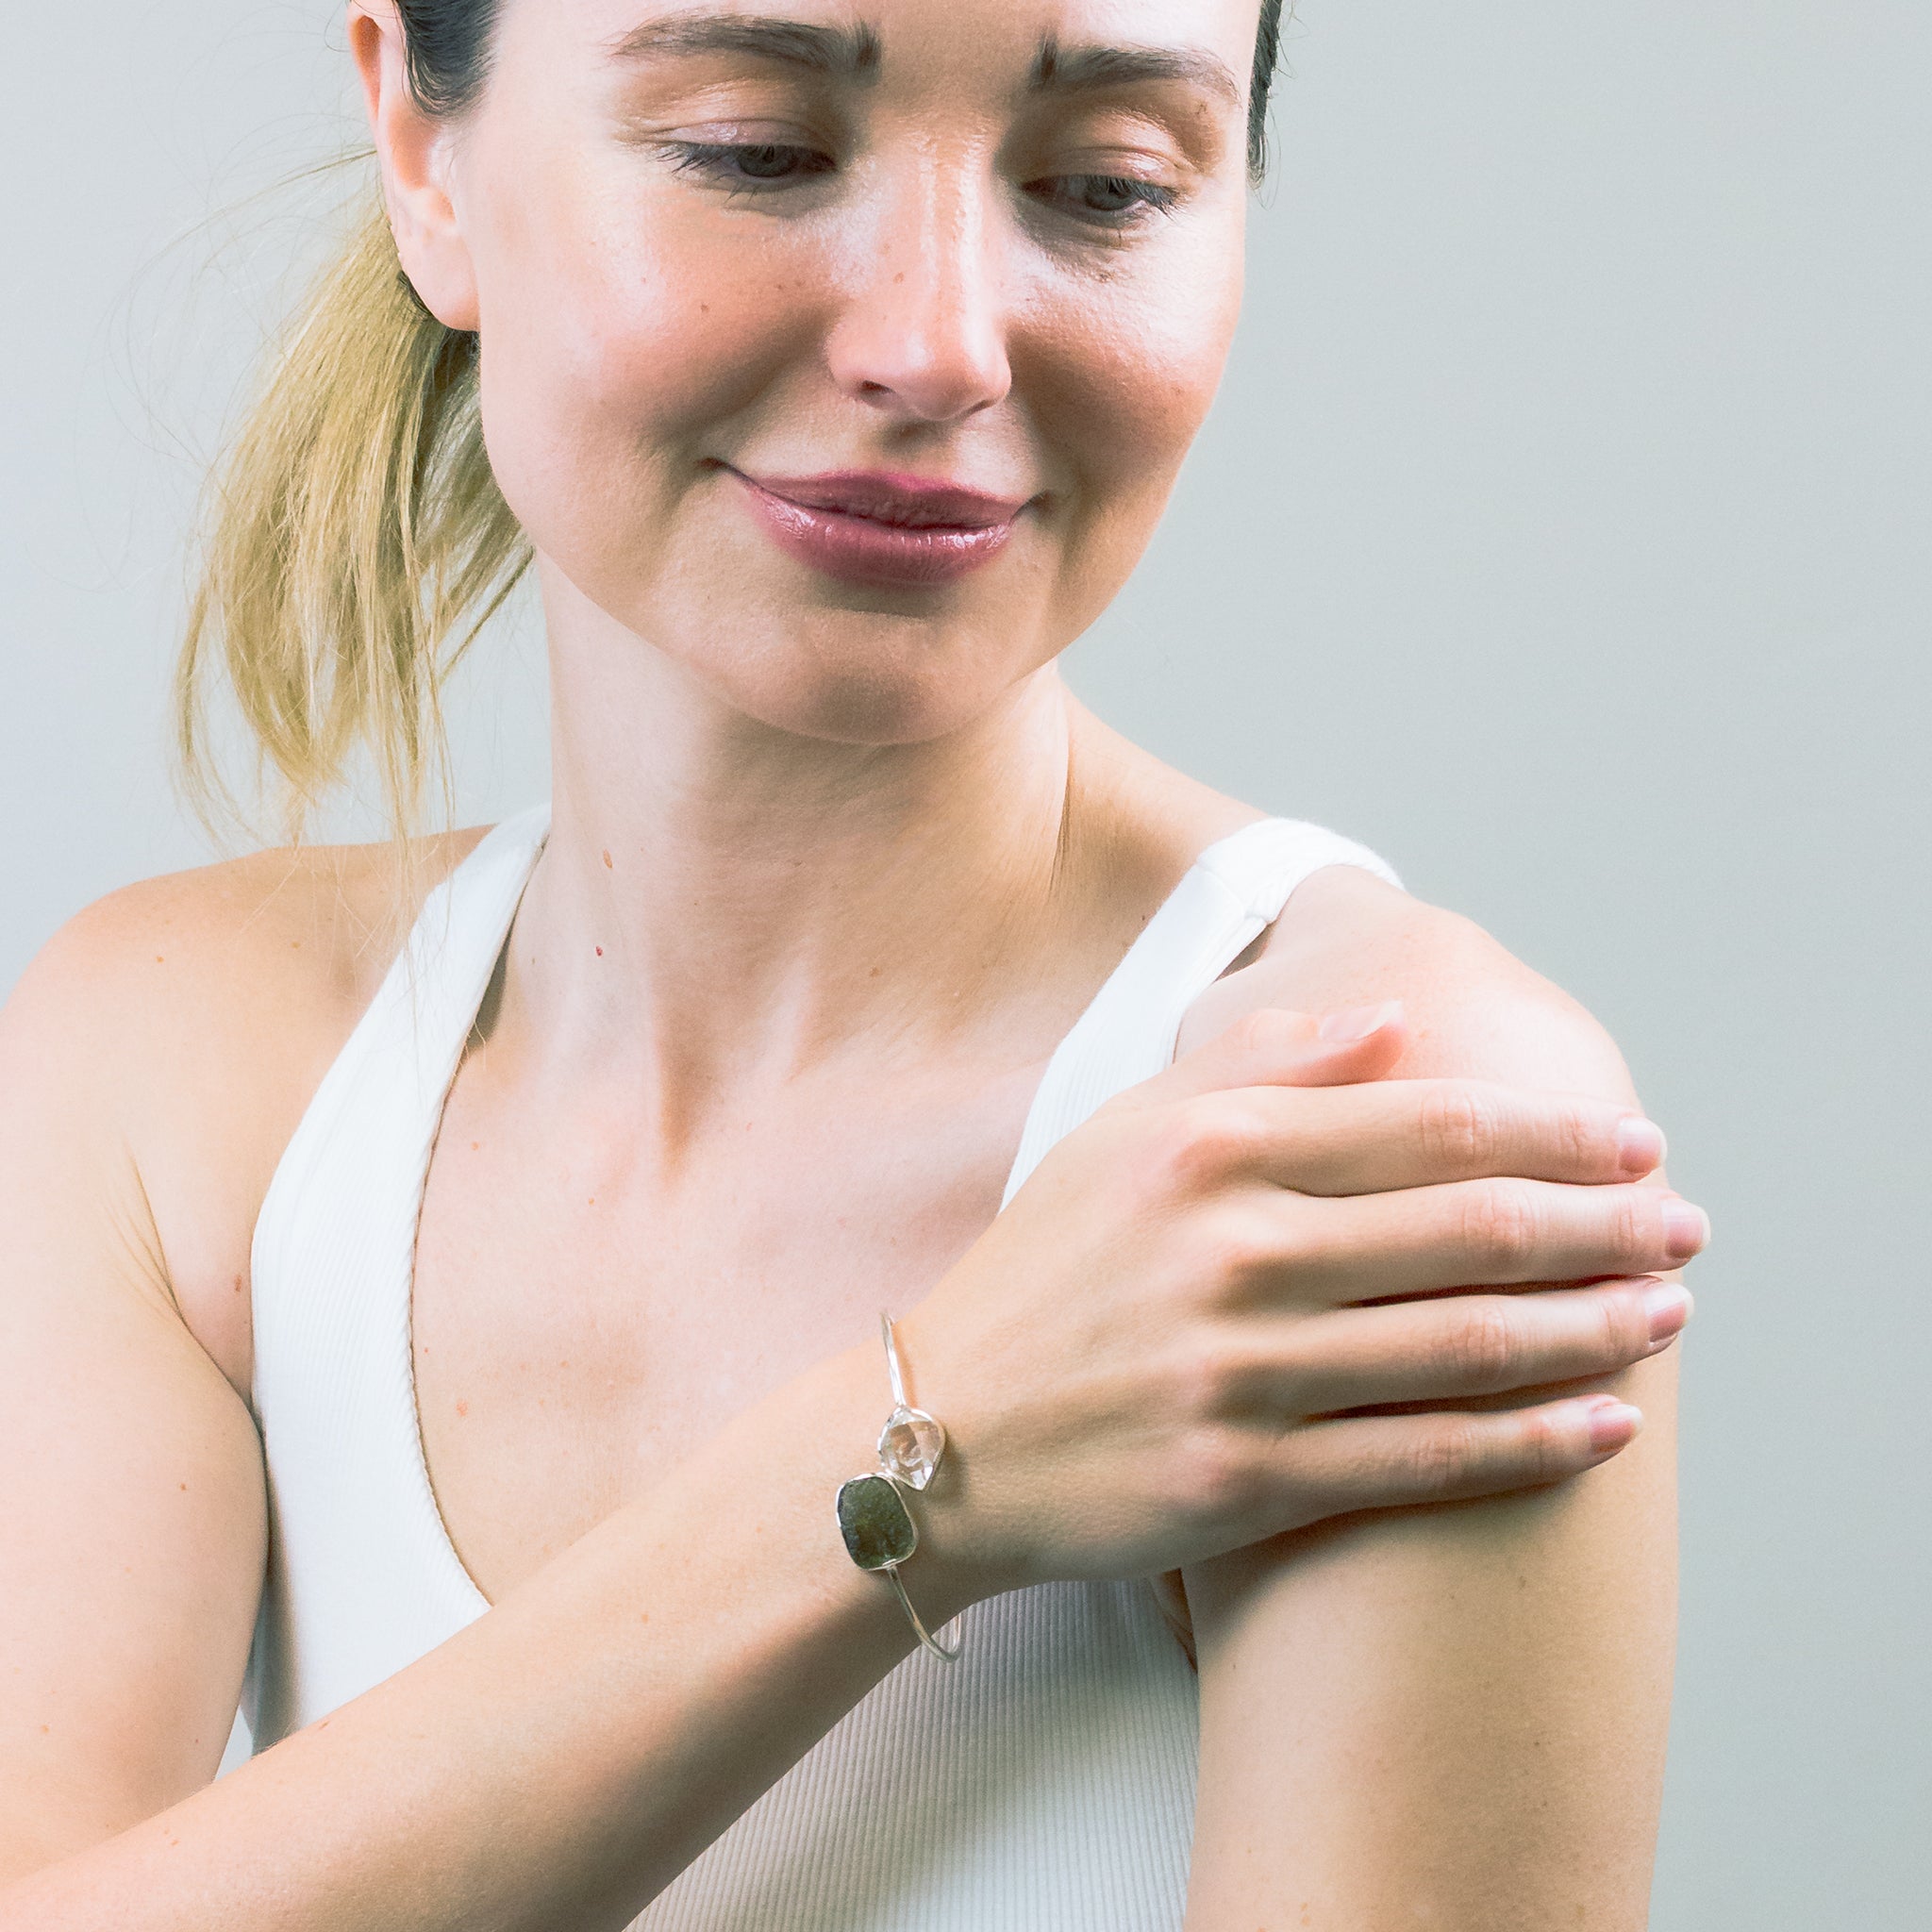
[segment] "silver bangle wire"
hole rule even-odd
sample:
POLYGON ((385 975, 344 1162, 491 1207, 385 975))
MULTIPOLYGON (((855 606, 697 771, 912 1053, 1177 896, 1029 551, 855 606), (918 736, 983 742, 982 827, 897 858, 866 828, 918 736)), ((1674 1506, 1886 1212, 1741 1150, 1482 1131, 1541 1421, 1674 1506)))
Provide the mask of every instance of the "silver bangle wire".
POLYGON ((902 1366, 897 1347, 894 1326, 889 1313, 882 1310, 880 1314, 881 1332, 886 1354, 891 1391, 895 1407, 909 1407, 906 1396, 902 1366))
MULTIPOLYGON (((899 1573, 900 1565, 894 1562, 883 1566, 922 1648, 947 1664, 958 1660, 963 1644, 957 1642, 949 1647, 929 1632, 911 1601, 899 1573)), ((893 1324, 888 1312, 881 1310, 880 1323, 895 1413, 909 1409, 893 1324)))
POLYGON ((911 1601, 899 1574, 900 1565, 893 1563, 883 1567, 897 1595, 901 1606, 922 1647, 941 1660, 950 1663, 957 1660, 961 1653, 961 1645, 957 1642, 949 1648, 928 1631, 911 1601))

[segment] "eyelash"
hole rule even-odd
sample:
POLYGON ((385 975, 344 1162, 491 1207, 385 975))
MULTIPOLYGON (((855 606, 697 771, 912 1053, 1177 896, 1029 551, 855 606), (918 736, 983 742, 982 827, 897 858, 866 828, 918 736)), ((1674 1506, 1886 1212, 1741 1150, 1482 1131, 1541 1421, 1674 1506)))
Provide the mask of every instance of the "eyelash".
POLYGON ((1167 185, 1151 182, 1134 176, 1085 174, 1046 178, 1056 182, 1075 182, 1089 184, 1090 192, 1098 190, 1110 197, 1126 196, 1126 206, 1116 208, 1085 208, 1076 218, 1122 227, 1136 224, 1153 213, 1171 214, 1179 201, 1178 191, 1167 185))
MULTIPOLYGON (((701 175, 738 193, 756 194, 787 188, 831 172, 836 163, 817 150, 791 143, 731 143, 665 142, 677 172, 701 175), (774 164, 790 156, 807 164, 794 173, 741 173, 734 170, 774 164)), ((1073 208, 1043 194, 1041 199, 1085 224, 1119 230, 1137 225, 1155 213, 1171 214, 1179 200, 1178 190, 1128 175, 1077 174, 1041 178, 1051 184, 1082 183, 1111 199, 1125 198, 1124 207, 1073 208)), ((1027 183, 1029 192, 1042 184, 1027 183)))
POLYGON ((724 143, 671 142, 665 145, 678 171, 704 175, 729 187, 756 192, 792 185, 795 181, 830 172, 831 158, 812 149, 791 143, 724 143), (810 165, 794 175, 726 175, 727 165, 749 158, 774 158, 795 156, 810 165))

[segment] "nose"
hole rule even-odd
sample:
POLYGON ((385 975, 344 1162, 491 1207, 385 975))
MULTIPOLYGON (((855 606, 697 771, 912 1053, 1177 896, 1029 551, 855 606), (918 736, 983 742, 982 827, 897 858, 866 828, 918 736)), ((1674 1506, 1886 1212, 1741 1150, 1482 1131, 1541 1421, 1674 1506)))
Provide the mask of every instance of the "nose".
POLYGON ((831 375, 845 393, 902 420, 943 424, 960 421, 1003 400, 1011 387, 991 184, 977 181, 974 168, 927 153, 885 192, 878 224, 867 237, 863 261, 825 342, 831 375))

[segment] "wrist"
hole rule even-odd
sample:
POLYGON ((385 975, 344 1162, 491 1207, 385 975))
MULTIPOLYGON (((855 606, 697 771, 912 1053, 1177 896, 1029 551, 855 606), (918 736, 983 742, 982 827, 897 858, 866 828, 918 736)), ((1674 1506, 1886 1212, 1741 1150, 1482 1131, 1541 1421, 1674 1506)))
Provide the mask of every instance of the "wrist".
MULTIPOLYGON (((909 1642, 913 1641, 887 1575, 861 1570, 847 1551, 836 1512, 837 1492, 849 1478, 878 1471, 877 1440, 893 1405, 884 1353, 875 1340, 825 1358, 728 1424, 654 1500, 671 1502, 689 1477, 706 1537, 752 1541, 769 1554, 779 1543, 791 1546, 815 1585, 870 1623, 874 1608, 909 1642), (704 1501, 723 1484, 738 1500, 727 1530, 719 1528, 715 1505, 704 1501)), ((904 1492, 919 1545, 902 1570, 903 1580, 929 1631, 997 1589, 977 1559, 950 1445, 931 1487, 922 1493, 904 1492)))
POLYGON ((929 1414, 898 1373, 891 1343, 882 1336, 881 1343, 858 1346, 827 1362, 816 1409, 840 1473, 825 1499, 829 1534, 855 1573, 893 1602, 903 1601, 909 1624, 933 1649, 930 1633, 996 1589, 979 1560, 960 1468, 963 1458, 941 1420, 929 1414))

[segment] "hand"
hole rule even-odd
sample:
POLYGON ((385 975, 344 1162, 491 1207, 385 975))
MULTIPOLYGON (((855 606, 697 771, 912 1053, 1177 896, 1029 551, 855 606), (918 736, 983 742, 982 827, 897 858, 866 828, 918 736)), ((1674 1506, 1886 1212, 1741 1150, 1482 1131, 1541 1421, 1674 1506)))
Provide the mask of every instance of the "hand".
POLYGON ((1386 1081, 1404 1036, 1392 1009, 1339 1025, 1284 1012, 1256 1013, 1105 1108, 1056 1147, 975 1246, 898 1327, 918 1401, 948 1425, 947 1464, 922 1503, 930 1551, 970 1598, 1054 1577, 1121 1577, 1180 1567, 1345 1511, 1498 1493, 1571 1477, 1618 1453, 1641 1424, 1636 1410, 1600 1394, 1496 1410, 1347 1417, 1338 1412, 1389 1403, 1479 1398, 1616 1372, 1669 1345, 1689 1312, 1684 1291, 1655 1276, 1697 1254, 1708 1237, 1704 1215, 1661 1188, 1637 1184, 1661 1158, 1661 1136, 1630 1108, 1608 1102, 1457 1080, 1386 1081), (1443 1290, 1553 1282, 1593 1284, 1512 1293, 1443 1290))

